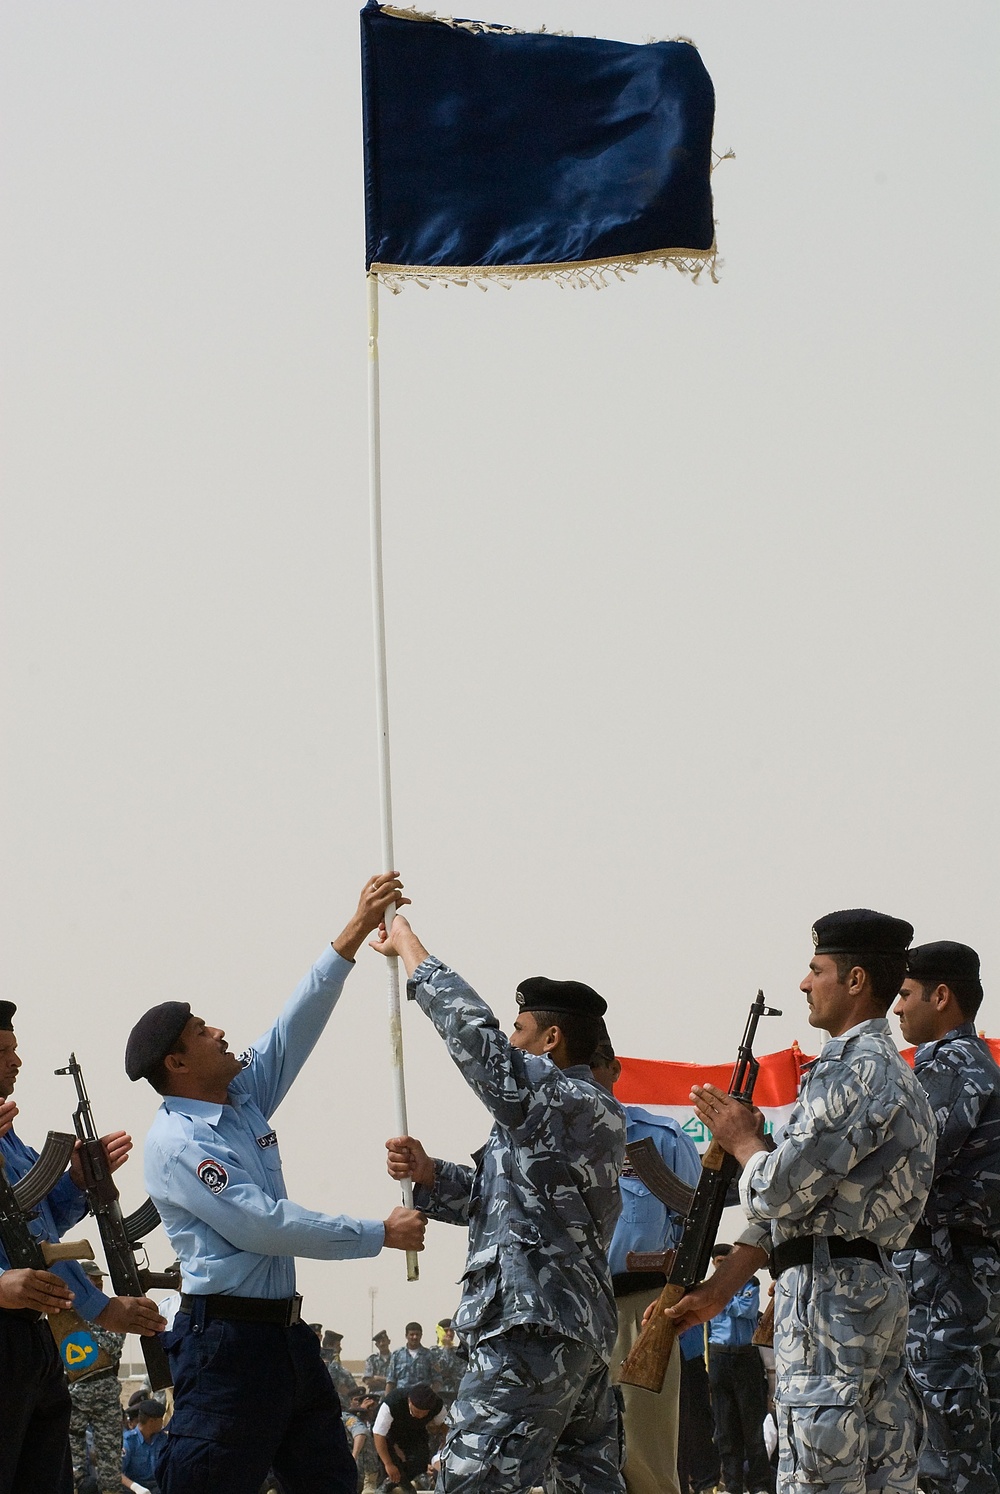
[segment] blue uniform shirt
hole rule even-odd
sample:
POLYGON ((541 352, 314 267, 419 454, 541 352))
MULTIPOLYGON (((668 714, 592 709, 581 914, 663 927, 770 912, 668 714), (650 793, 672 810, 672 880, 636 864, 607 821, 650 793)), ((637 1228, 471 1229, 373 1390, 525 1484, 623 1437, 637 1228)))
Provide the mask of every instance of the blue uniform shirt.
POLYGON ((122 1472, 125 1476, 146 1486, 155 1481, 156 1462, 161 1449, 167 1441, 167 1434, 164 1430, 158 1431, 147 1444, 139 1426, 124 1431, 123 1437, 123 1457, 122 1472))
MULTIPOLYGON (((684 1221, 655 1197, 634 1173, 627 1159, 619 1180, 622 1199, 622 1211, 616 1224, 608 1256, 612 1274, 625 1273, 627 1252, 652 1252, 675 1248, 680 1236, 684 1221)), ((627 1122, 626 1141, 630 1143, 647 1138, 652 1139, 662 1160, 686 1183, 697 1185, 702 1167, 696 1148, 675 1119, 634 1106, 624 1106, 627 1122)))
MULTIPOLYGON (((75 1185, 67 1171, 44 1199, 36 1207, 36 1217, 28 1222, 30 1231, 40 1241, 56 1242, 84 1217, 87 1211, 86 1195, 75 1185)), ((48 1268, 63 1278, 74 1294, 73 1308, 87 1321, 93 1322, 108 1304, 109 1298, 95 1287, 92 1281, 75 1261, 56 1262, 48 1268)), ((11 1185, 15 1184, 31 1169, 39 1154, 28 1146, 11 1130, 0 1141, 6 1175, 11 1185)), ((10 1263, 0 1243, 0 1270, 10 1269, 10 1263)))
POLYGON ((157 1113, 145 1145, 145 1181, 182 1268, 182 1291, 197 1295, 225 1294, 276 1299, 290 1298, 295 1292, 294 1255, 330 1260, 378 1255, 384 1241, 383 1222, 328 1215, 299 1206, 287 1199, 277 1139, 269 1122, 323 1031, 353 964, 328 947, 295 991, 275 1023, 241 1058, 245 1067, 228 1088, 229 1103, 223 1105, 167 1096, 157 1113))
POLYGON ((730 1301, 721 1313, 711 1319, 709 1326, 709 1344, 736 1347, 750 1344, 759 1319, 759 1284, 754 1276, 744 1286, 730 1301))

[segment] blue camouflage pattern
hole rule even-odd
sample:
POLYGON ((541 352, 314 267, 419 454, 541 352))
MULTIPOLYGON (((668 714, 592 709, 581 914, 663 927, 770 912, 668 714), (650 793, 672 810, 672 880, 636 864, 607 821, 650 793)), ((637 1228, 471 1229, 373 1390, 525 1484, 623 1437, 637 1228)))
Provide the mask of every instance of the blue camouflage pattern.
POLYGON ((388 1378, 388 1370, 391 1357, 391 1353, 382 1354, 374 1352, 367 1356, 363 1374, 364 1379, 376 1377, 388 1378))
POLYGON ((913 1491, 916 1487, 916 1432, 918 1408, 906 1374, 907 1303, 902 1281, 888 1263, 850 1257, 831 1260, 824 1236, 869 1239, 887 1253, 903 1244, 923 1213, 933 1174, 936 1127, 927 1095, 894 1046, 886 1019, 867 1020, 827 1043, 806 1074, 798 1100, 777 1150, 752 1157, 741 1176, 740 1195, 750 1223, 739 1241, 765 1248, 803 1235, 817 1237, 812 1263, 785 1269, 775 1285, 776 1417, 780 1433, 778 1494, 815 1494, 818 1487, 844 1494, 873 1490, 913 1491))
POLYGON ((332 1358, 327 1364, 328 1372, 333 1383, 337 1390, 342 1409, 346 1410, 350 1405, 350 1397, 352 1392, 358 1388, 354 1377, 337 1358, 332 1358))
POLYGON ((922 1220, 931 1227, 941 1226, 975 1231, 993 1239, 1000 1239, 1000 1071, 986 1043, 977 1036, 973 1021, 955 1028, 938 1041, 920 1045, 916 1051, 913 1070, 928 1096, 935 1117, 937 1138, 934 1179, 922 1220))
POLYGON ((433 1022, 464 1078, 495 1118, 489 1139, 475 1155, 473 1167, 435 1159, 435 1185, 415 1188, 415 1204, 432 1218, 469 1227, 469 1246, 462 1298, 453 1323, 467 1345, 527 1323, 588 1346, 608 1362, 616 1336, 618 1322, 606 1256, 621 1205, 618 1178, 624 1159, 626 1120, 621 1106, 594 1081, 587 1064, 561 1070, 548 1058, 512 1048, 489 1007, 457 973, 430 956, 414 971, 407 990, 433 1022))
POLYGON ((466 1368, 466 1363, 455 1350, 444 1345, 440 1345, 432 1350, 434 1366, 434 1387, 448 1405, 453 1400, 466 1368))
POLYGON ((472 1350, 443 1451, 438 1494, 506 1494, 541 1487, 549 1494, 622 1494, 617 1406, 606 1362, 587 1345, 538 1329, 519 1326, 498 1337, 483 1338, 472 1350))
POLYGON ((932 1232, 931 1244, 897 1252, 893 1261, 903 1277, 909 1303, 907 1357, 912 1381, 922 1401, 925 1431, 919 1454, 919 1484, 925 1494, 996 1494, 1000 1485, 1000 1243, 1000 1071, 971 1021, 916 1049, 914 1068, 934 1111, 938 1134, 934 1178, 922 1221, 932 1232), (952 1229, 981 1239, 952 1240, 952 1229))
POLYGON ((386 1376, 388 1385, 395 1389, 405 1389, 420 1383, 432 1384, 435 1371, 432 1349, 422 1344, 413 1353, 405 1347, 394 1350, 389 1357, 389 1368, 386 1376))
POLYGON ((87 1445, 87 1428, 91 1429, 93 1449, 92 1471, 100 1494, 120 1494, 123 1433, 121 1390, 118 1368, 125 1339, 124 1335, 90 1324, 90 1331, 112 1362, 113 1368, 68 1384, 72 1407, 69 1434, 75 1486, 91 1471, 91 1460, 87 1445))

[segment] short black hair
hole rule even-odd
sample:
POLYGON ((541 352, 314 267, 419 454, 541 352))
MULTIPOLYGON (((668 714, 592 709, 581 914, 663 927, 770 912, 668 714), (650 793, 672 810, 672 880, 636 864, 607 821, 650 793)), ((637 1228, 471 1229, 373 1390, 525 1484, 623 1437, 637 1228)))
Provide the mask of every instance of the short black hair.
POLYGON ((712 1258, 725 1257, 732 1253, 733 1247, 727 1243, 716 1243, 712 1248, 712 1258))
POLYGON ((850 970, 855 967, 863 969, 869 977, 873 1000, 887 1011, 890 1005, 897 997, 907 972, 907 956, 905 952, 831 952, 830 957, 836 962, 839 982, 844 983, 850 970))
POLYGON ((404 1331, 407 1333, 414 1331, 419 1332, 421 1335, 423 1331, 422 1326, 419 1322, 414 1321, 407 1323, 404 1331))
POLYGON ((972 978, 952 978, 945 980, 918 980, 922 993, 922 999, 926 1001, 939 985, 945 985, 954 996, 961 1012, 966 1021, 972 1021, 977 1014, 984 995, 981 980, 972 978))
POLYGON ((556 1025, 562 1034, 566 1047, 568 1060, 571 1065, 588 1065, 602 1039, 607 1036, 603 1017, 573 1012, 562 1012, 538 1010, 531 1010, 529 1014, 533 1017, 540 1029, 556 1025))
POLYGON ((171 1093, 170 1087, 171 1083, 170 1076, 165 1063, 166 1056, 185 1052, 182 1035, 177 1040, 164 1057, 145 1077, 157 1093, 164 1095, 171 1093))

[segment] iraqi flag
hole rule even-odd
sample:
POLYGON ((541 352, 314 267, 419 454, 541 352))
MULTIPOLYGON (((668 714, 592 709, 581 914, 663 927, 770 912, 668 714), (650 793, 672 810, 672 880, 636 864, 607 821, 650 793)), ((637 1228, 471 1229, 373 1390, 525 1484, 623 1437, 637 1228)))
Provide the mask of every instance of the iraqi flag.
MULTIPOLYGON (((710 1065, 621 1057, 622 1074, 615 1088, 615 1096, 622 1104, 642 1106, 646 1110, 673 1116, 701 1153, 705 1151, 711 1138, 708 1130, 694 1113, 690 1101, 691 1085, 711 1084, 728 1091, 733 1069, 733 1064, 710 1065)), ((780 1132, 795 1105, 803 1074, 813 1060, 795 1044, 791 1048, 759 1057, 759 1071, 754 1094, 754 1103, 764 1112, 766 1132, 780 1132)), ((1000 1039, 985 1039, 994 1058, 1000 1065, 1000 1039)), ((901 1056, 912 1066, 916 1050, 912 1047, 901 1050, 901 1056)))

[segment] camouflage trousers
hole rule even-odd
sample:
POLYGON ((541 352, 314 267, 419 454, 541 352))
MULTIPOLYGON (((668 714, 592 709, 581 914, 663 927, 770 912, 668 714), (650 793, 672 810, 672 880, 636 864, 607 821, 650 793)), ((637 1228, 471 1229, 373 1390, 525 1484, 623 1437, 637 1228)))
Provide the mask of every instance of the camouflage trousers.
POLYGON ((619 1466, 618 1412, 607 1365, 593 1350, 580 1343, 531 1327, 517 1327, 470 1347, 468 1366, 451 1411, 452 1422, 443 1450, 437 1494, 518 1494, 541 1485, 551 1494, 625 1494, 619 1466))
POLYGON ((69 1385, 72 1409, 69 1433, 75 1485, 90 1471, 87 1454, 86 1433, 88 1425, 92 1428, 96 1465, 95 1474, 100 1494, 121 1494, 123 1486, 121 1480, 123 1432, 120 1384, 116 1373, 107 1372, 69 1385))
POLYGON ((925 1433, 919 1452, 919 1485, 926 1494, 997 1494, 1000 1475, 1000 1253, 992 1246, 954 1248, 897 1251, 894 1262, 902 1276, 909 1301, 907 1352, 910 1375, 923 1404, 925 1433))
POLYGON ((917 1474, 916 1445, 917 1405, 907 1380, 905 1354, 907 1306, 902 1281, 894 1270, 861 1258, 830 1260, 825 1240, 819 1239, 813 1264, 793 1266, 781 1274, 775 1285, 776 1418, 779 1432, 778 1494, 816 1494, 823 1489, 839 1494, 864 1494, 864 1490, 914 1494, 917 1474))

